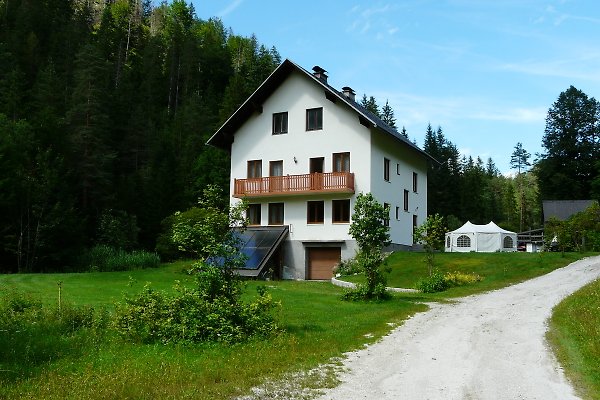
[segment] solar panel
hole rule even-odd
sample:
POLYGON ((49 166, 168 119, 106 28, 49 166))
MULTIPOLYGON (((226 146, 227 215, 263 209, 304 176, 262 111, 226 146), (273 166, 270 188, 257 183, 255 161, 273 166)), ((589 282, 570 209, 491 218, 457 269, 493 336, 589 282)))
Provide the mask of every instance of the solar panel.
POLYGON ((287 226, 281 227, 257 228, 249 228, 242 232, 236 232, 236 234, 243 244, 241 251, 247 258, 245 265, 243 269, 250 270, 259 270, 268 260, 268 258, 283 239, 287 233, 287 226))

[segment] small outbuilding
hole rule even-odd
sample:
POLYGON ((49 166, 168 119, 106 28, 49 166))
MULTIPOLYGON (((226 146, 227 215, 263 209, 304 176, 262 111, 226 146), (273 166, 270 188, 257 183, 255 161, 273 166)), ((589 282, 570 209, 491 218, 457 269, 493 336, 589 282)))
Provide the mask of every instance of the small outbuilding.
POLYGON ((467 221, 463 226, 453 231, 446 233, 445 238, 445 252, 508 252, 517 251, 517 234, 499 227, 493 222, 483 225, 477 225, 467 221))

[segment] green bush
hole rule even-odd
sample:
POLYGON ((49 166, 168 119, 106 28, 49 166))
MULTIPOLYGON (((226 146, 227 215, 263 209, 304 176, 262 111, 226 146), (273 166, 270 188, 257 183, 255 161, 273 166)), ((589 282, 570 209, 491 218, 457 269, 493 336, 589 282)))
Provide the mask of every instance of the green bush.
POLYGON ((80 264, 83 270, 107 272, 133 270, 147 268, 154 268, 160 266, 160 257, 155 253, 151 253, 140 250, 136 250, 129 252, 102 244, 93 247, 84 253, 80 258, 80 264))
POLYGON ((368 285, 364 284, 357 284, 356 289, 345 289, 342 295, 343 300, 355 301, 374 300, 387 300, 391 298, 391 294, 387 291, 385 285, 382 283, 377 283, 373 289, 374 290, 369 290, 368 285))
POLYGON ((279 305, 273 301, 271 295, 261 288, 256 299, 246 304, 240 300, 241 290, 237 279, 229 283, 223 273, 218 271, 216 267, 207 266, 198 276, 198 286, 192 289, 176 286, 177 295, 172 296, 146 287, 142 293, 132 297, 126 297, 124 303, 116 305, 115 324, 117 332, 123 337, 134 342, 149 343, 193 343, 209 341, 234 343, 243 341, 256 336, 264 337, 276 333, 279 329, 272 311, 279 305), (232 285, 238 288, 229 289, 232 285))
POLYGON ((445 291, 449 286, 448 282, 440 271, 436 269, 434 269, 429 277, 422 278, 416 283, 415 288, 420 291, 424 293, 433 293, 445 291))
POLYGON ((362 270, 357 258, 357 256, 344 260, 341 260, 335 267, 333 272, 337 275, 338 274, 342 276, 346 276, 356 274, 362 272, 362 270))

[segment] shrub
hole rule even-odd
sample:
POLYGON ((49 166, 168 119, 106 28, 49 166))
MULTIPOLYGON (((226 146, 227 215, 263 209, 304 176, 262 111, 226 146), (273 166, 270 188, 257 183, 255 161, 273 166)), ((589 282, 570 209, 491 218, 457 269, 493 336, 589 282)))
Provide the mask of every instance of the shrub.
POLYGON ((361 251, 355 256, 355 261, 360 271, 364 272, 366 279, 366 283, 357 285, 356 289, 349 289, 345 290, 342 296, 342 300, 350 300, 354 301, 365 300, 385 300, 391 297, 386 288, 386 278, 383 271, 389 272, 389 269, 383 267, 387 256, 376 250, 369 251, 361 251))
POLYGON ((249 303, 244 303, 222 295, 211 298, 203 290, 176 287, 178 294, 173 297, 146 287, 143 292, 133 297, 125 298, 125 303, 116 305, 115 326, 118 333, 123 337, 134 342, 149 343, 194 343, 208 341, 233 343, 243 341, 256 336, 268 336, 280 330, 271 311, 279 305, 272 300, 271 295, 263 290, 259 291, 259 296, 249 303))
POLYGON ((335 267, 334 270, 334 274, 338 274, 344 276, 356 274, 362 272, 362 270, 358 261, 357 256, 345 260, 341 260, 335 267))
POLYGON ((376 300, 386 300, 391 298, 391 294, 387 291, 385 285, 382 283, 377 283, 371 291, 367 284, 357 284, 356 289, 345 289, 342 295, 342 299, 351 301, 376 300))
POLYGON ((158 267, 160 263, 160 259, 156 253, 151 253, 140 250, 136 250, 129 252, 111 247, 106 245, 98 245, 91 248, 80 257, 80 264, 84 270, 105 272, 116 271, 122 271, 158 267))
POLYGON ((434 293, 444 291, 449 287, 449 284, 442 273, 438 270, 434 269, 429 277, 422 278, 416 283, 415 288, 420 291, 424 293, 434 293))

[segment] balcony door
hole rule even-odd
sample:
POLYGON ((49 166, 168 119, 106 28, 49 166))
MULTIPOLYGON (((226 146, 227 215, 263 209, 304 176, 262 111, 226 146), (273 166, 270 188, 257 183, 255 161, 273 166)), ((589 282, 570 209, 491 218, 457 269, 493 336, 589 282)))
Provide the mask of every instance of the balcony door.
POLYGON ((277 161, 270 161, 269 166, 270 183, 269 185, 270 191, 274 192, 283 191, 283 163, 282 159, 277 161))
POLYGON ((319 157, 317 158, 310 158, 309 167, 310 168, 311 190, 321 190, 323 187, 324 158, 325 157, 319 157))

